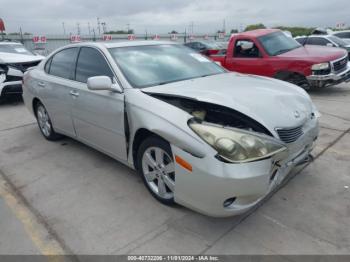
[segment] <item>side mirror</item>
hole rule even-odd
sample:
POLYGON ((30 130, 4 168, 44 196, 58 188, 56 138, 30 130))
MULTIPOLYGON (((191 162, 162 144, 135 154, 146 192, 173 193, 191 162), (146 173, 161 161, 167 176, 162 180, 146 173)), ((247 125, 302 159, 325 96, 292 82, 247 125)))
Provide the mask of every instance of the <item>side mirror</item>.
POLYGON ((121 87, 117 84, 113 84, 111 78, 107 76, 96 76, 88 78, 87 83, 87 85, 88 89, 97 91, 104 90, 112 91, 122 93, 122 91, 121 87))
POLYGON ((329 47, 333 47, 335 46, 331 43, 330 43, 325 44, 329 47))

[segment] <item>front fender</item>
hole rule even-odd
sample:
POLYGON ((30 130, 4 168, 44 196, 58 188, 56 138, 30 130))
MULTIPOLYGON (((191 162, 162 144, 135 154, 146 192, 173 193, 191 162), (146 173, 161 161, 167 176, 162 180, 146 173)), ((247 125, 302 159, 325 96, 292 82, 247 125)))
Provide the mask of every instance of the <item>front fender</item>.
MULTIPOLYGON (((166 140, 170 143, 195 156, 201 158, 205 157, 209 153, 215 154, 215 151, 194 133, 189 127, 187 123, 193 117, 186 112, 176 107, 165 102, 150 96, 137 89, 126 89, 125 92, 126 112, 128 116, 130 135, 130 148, 132 148, 136 132, 140 129, 146 129, 158 135, 166 140)), ((133 164, 133 157, 132 150, 129 150, 128 163, 133 164)))

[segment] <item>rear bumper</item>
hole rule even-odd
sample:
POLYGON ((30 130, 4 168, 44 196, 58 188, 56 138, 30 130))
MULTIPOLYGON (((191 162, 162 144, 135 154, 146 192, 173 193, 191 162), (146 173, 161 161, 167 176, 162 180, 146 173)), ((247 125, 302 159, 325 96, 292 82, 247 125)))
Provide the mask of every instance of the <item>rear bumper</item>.
POLYGON ((339 73, 331 73, 327 75, 311 75, 307 77, 307 79, 310 85, 316 87, 324 87, 339 84, 343 82, 349 82, 350 80, 350 63, 348 63, 346 70, 343 71, 339 73))

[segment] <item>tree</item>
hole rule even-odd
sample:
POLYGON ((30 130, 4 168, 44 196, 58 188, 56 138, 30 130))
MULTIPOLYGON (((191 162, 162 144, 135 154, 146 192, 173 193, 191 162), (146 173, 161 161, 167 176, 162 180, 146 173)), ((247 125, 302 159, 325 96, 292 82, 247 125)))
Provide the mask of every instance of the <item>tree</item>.
POLYGON ((255 24, 249 25, 246 27, 244 31, 249 31, 259 29, 264 29, 266 28, 264 24, 260 23, 259 24, 255 24))
POLYGON ((173 30, 168 34, 177 34, 179 33, 175 30, 173 30))
POLYGON ((130 30, 119 30, 113 31, 113 30, 105 32, 105 34, 134 34, 134 30, 132 29, 128 29, 130 30))
POLYGON ((230 31, 231 33, 232 34, 238 33, 238 30, 237 29, 233 29, 230 31))
POLYGON ((300 36, 306 36, 311 35, 315 28, 297 27, 295 27, 279 26, 275 28, 285 31, 290 31, 293 37, 300 36))

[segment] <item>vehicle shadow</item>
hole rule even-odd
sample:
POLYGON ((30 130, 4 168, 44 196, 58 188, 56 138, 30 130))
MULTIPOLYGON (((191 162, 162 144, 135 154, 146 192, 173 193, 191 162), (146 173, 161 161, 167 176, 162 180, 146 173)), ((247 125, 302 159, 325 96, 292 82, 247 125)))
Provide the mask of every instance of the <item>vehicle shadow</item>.
POLYGON ((311 95, 323 97, 337 97, 350 96, 350 84, 345 84, 347 85, 341 85, 332 87, 320 88, 316 88, 306 91, 311 95))

